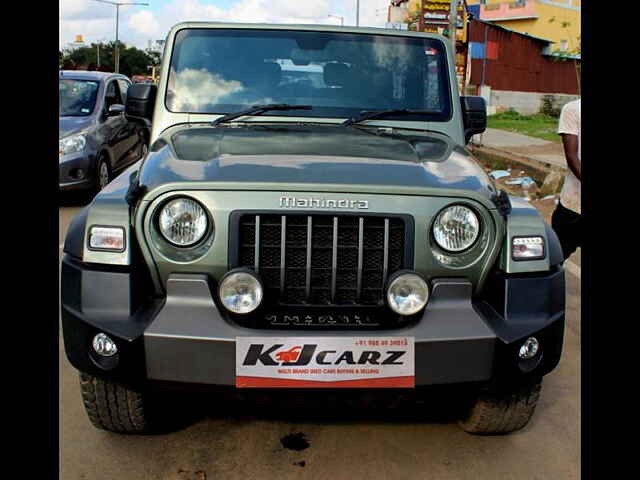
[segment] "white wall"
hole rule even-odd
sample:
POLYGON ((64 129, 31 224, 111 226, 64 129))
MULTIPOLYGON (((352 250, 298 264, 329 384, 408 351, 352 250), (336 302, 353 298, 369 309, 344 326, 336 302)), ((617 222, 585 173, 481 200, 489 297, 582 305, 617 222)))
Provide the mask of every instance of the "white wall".
POLYGON ((488 113, 498 113, 511 108, 522 114, 527 115, 539 113, 542 105, 542 99, 547 95, 552 95, 554 98, 554 107, 561 108, 565 103, 581 97, 579 95, 553 94, 527 92, 507 91, 491 90, 489 104, 490 108, 488 113))

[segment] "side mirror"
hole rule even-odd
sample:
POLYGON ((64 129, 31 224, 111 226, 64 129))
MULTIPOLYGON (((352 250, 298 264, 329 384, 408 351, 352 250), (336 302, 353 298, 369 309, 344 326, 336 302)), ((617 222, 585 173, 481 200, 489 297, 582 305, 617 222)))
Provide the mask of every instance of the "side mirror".
POLYGON ((125 106, 121 104, 112 104, 109 108, 107 112, 107 116, 110 117, 117 116, 121 114, 125 111, 125 106))
POLYGON ((156 84, 137 83, 130 86, 127 92, 125 115, 129 117, 139 118, 143 118, 150 121, 152 120, 157 90, 156 84))
POLYGON ((473 135, 482 133, 486 130, 487 120, 487 112, 485 99, 483 97, 475 96, 462 96, 461 100, 465 138, 465 142, 468 143, 473 135))

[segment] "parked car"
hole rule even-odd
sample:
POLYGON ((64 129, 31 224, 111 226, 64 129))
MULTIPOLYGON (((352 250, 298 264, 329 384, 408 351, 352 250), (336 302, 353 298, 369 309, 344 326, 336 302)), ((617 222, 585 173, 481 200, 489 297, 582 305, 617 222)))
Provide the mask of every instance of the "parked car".
POLYGON ((126 98, 131 82, 126 76, 117 74, 91 71, 70 71, 62 70, 59 75, 59 190, 94 189, 98 191, 105 187, 118 173, 144 156, 148 152, 149 129, 144 123, 127 119, 124 114, 126 98))
POLYGON ((418 396, 434 385, 456 385, 456 398, 466 402, 459 424, 471 433, 504 433, 523 428, 534 414, 544 376, 556 368, 562 352, 565 312, 563 257, 558 238, 531 204, 499 190, 466 146, 472 136, 486 129, 486 106, 482 97, 459 97, 452 46, 448 40, 436 34, 369 28, 236 24, 197 22, 178 24, 169 32, 159 85, 137 84, 130 87, 126 108, 128 117, 153 119, 149 154, 117 179, 73 220, 65 240, 61 286, 62 323, 67 358, 80 373, 83 403, 94 426, 115 432, 140 433, 152 430, 166 418, 161 401, 166 387, 269 390, 305 389, 308 396, 318 395, 319 388, 412 390, 418 396))

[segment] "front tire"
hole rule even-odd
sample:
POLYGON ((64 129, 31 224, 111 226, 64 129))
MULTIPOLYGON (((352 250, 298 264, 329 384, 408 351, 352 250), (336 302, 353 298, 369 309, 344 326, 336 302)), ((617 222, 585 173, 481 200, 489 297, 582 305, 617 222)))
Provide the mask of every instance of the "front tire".
POLYGON ((111 180, 111 171, 108 160, 106 154, 102 153, 99 158, 96 173, 96 191, 99 192, 105 188, 111 180))
POLYGON ((523 428, 530 420, 535 410, 540 395, 542 379, 537 377, 506 385, 502 385, 481 391, 470 408, 459 422, 460 427, 467 432, 477 434, 502 434, 512 432, 523 428))
POLYGON ((83 402, 88 416, 92 424, 97 428, 117 433, 138 434, 150 432, 149 406, 150 402, 148 394, 99 377, 84 373, 80 373, 80 383, 83 402))
POLYGON ((144 141, 145 143, 142 144, 140 148, 141 153, 139 159, 140 160, 144 159, 148 153, 149 149, 145 139, 144 141))

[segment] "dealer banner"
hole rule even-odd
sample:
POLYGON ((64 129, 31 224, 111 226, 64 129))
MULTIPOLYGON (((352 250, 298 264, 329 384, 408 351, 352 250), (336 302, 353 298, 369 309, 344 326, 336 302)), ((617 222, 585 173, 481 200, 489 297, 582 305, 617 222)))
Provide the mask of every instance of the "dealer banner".
POLYGON ((362 336, 351 337, 236 337, 236 388, 411 388, 415 387, 414 337, 382 336, 370 337, 362 336))

